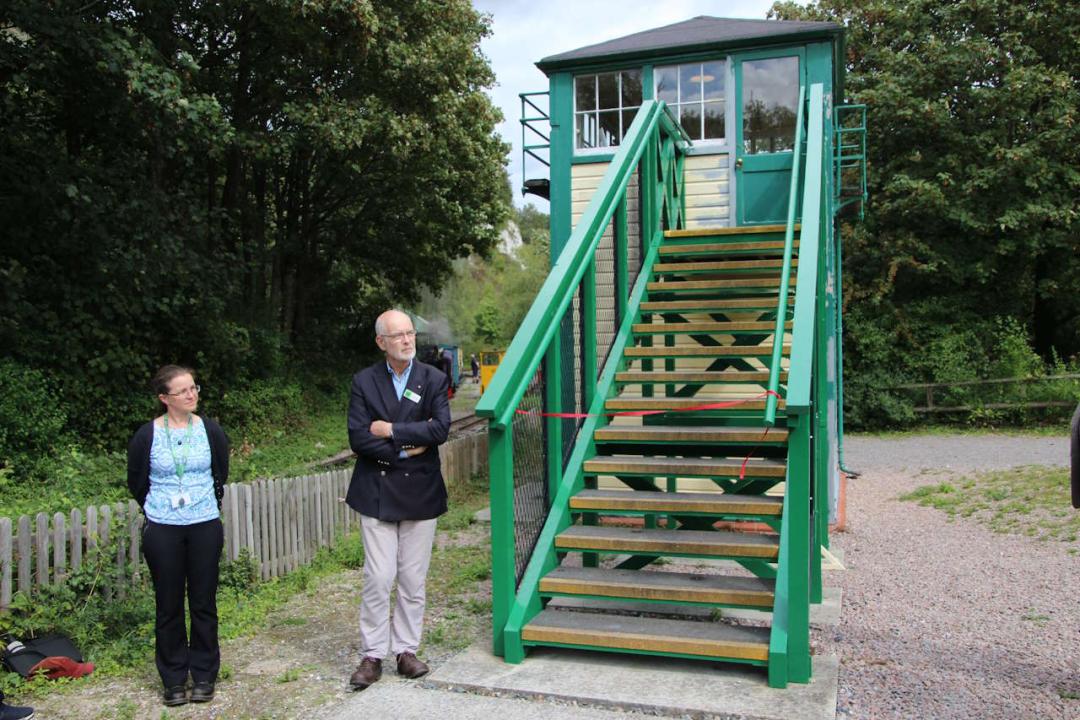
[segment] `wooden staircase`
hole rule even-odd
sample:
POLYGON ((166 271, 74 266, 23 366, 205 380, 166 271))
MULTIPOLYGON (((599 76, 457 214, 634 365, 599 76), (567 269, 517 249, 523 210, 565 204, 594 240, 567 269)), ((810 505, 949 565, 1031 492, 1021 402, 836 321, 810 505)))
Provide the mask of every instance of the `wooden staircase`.
MULTIPOLYGON (((784 243, 782 226, 667 232, 632 326, 633 341, 627 345, 615 378, 616 394, 604 403, 608 412, 667 411, 662 414, 614 417, 592 435, 595 452, 583 462, 584 488, 568 500, 575 522, 555 536, 554 546, 562 562, 540 578, 539 591, 546 607, 521 628, 521 642, 527 646, 552 646, 769 665, 770 628, 702 620, 700 608, 773 610, 784 501, 774 490, 786 479, 788 434, 784 412, 793 301, 789 297, 784 337, 774 338, 784 243), (783 345, 776 427, 767 428, 763 413, 774 341, 783 345), (680 618, 679 606, 699 610, 680 618), (642 612, 642 603, 652 603, 657 612, 642 612)), ((793 258, 791 293, 798 261, 793 258)))

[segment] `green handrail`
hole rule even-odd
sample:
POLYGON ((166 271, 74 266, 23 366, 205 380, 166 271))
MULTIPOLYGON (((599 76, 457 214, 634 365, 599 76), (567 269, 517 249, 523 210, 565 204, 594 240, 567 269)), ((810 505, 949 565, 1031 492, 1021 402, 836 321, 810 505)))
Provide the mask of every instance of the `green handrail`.
POLYGON ((800 165, 804 114, 805 86, 800 86, 796 124, 796 129, 790 185, 784 251, 781 273, 776 321, 774 331, 768 389, 769 393, 766 400, 765 423, 769 426, 774 426, 777 406, 783 339, 787 311, 793 248, 794 225, 796 220, 798 193, 800 186, 800 165))
POLYGON ((814 362, 818 339, 817 312, 823 294, 819 286, 821 243, 824 232, 822 214, 823 192, 827 184, 824 156, 824 91, 821 83, 810 86, 807 120, 807 149, 803 183, 801 236, 794 308, 794 323, 786 405, 790 435, 784 505, 777 570, 776 594, 770 640, 769 685, 782 688, 787 682, 807 683, 811 676, 809 633, 809 605, 811 598, 814 554, 820 552, 816 528, 811 525, 810 493, 816 471, 814 460, 817 454, 813 448, 817 435, 811 429, 814 417, 811 407, 815 371, 825 370, 814 362))
POLYGON ((807 155, 804 187, 802 221, 800 236, 800 259, 796 285, 793 332, 786 409, 789 414, 800 414, 809 412, 811 405, 811 391, 814 350, 818 273, 818 257, 822 232, 821 211, 823 184, 823 139, 824 114, 822 85, 814 84, 810 90, 807 155))
POLYGON ((626 190, 634 168, 644 152, 650 132, 658 125, 666 132, 689 144, 689 138, 660 101, 650 100, 643 104, 582 217, 537 295, 497 370, 488 389, 477 404, 475 415, 488 418, 491 426, 501 429, 507 426, 527 388, 529 380, 539 367, 544 351, 559 328, 559 322, 572 302, 575 290, 583 277, 618 204, 618 199, 626 190))

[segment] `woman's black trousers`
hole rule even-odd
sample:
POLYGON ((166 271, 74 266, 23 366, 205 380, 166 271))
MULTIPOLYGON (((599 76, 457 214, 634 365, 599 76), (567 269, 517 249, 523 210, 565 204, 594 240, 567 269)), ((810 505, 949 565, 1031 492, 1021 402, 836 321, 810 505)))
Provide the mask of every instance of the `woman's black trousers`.
POLYGON ((166 525, 148 521, 143 533, 143 550, 154 585, 156 604, 156 664, 165 688, 186 684, 189 672, 193 682, 215 682, 220 664, 216 594, 218 583, 219 561, 224 541, 223 528, 220 518, 191 525, 166 525), (185 593, 191 620, 190 641, 187 636, 184 609, 185 593))

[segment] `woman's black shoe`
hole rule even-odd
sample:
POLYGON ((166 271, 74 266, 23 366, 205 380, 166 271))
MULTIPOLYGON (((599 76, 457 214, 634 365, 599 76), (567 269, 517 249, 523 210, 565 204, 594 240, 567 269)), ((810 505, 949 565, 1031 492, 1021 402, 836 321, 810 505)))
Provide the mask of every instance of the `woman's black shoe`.
POLYGON ((196 682, 193 687, 190 698, 192 702, 208 702, 213 699, 215 690, 214 683, 210 682, 196 682))
POLYGON ((176 706, 188 703, 188 699, 185 686, 181 685, 177 685, 165 689, 163 696, 164 705, 169 706, 176 706))

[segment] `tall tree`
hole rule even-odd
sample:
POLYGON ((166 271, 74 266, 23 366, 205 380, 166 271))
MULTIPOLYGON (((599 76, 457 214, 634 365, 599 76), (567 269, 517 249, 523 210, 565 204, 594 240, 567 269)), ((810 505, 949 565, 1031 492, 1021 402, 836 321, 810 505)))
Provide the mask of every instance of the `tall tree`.
POLYGON ((848 340, 856 367, 860 361, 860 327, 876 339, 876 363, 886 362, 915 375, 930 376, 935 344, 968 330, 977 346, 1000 316, 1018 319, 1033 338, 1035 348, 1048 360, 1053 352, 1068 356, 1080 352, 1080 48, 1080 4, 1065 1, 977 0, 940 2, 932 0, 822 0, 806 7, 789 2, 775 3, 771 14, 782 19, 834 20, 847 28, 848 101, 867 103, 870 201, 865 226, 846 232, 846 305, 853 322, 848 340))
POLYGON ((366 0, 175 3, 158 0, 101 0, 97 2, 14 0, 0 10, 0 342, 4 354, 58 376, 66 387, 134 387, 154 364, 171 358, 193 362, 222 380, 264 374, 291 348, 326 358, 359 342, 357 333, 386 302, 415 298, 423 285, 440 286, 454 258, 490 248, 506 214, 502 166, 505 148, 493 131, 500 116, 483 91, 494 78, 478 47, 489 25, 465 0, 366 0))

